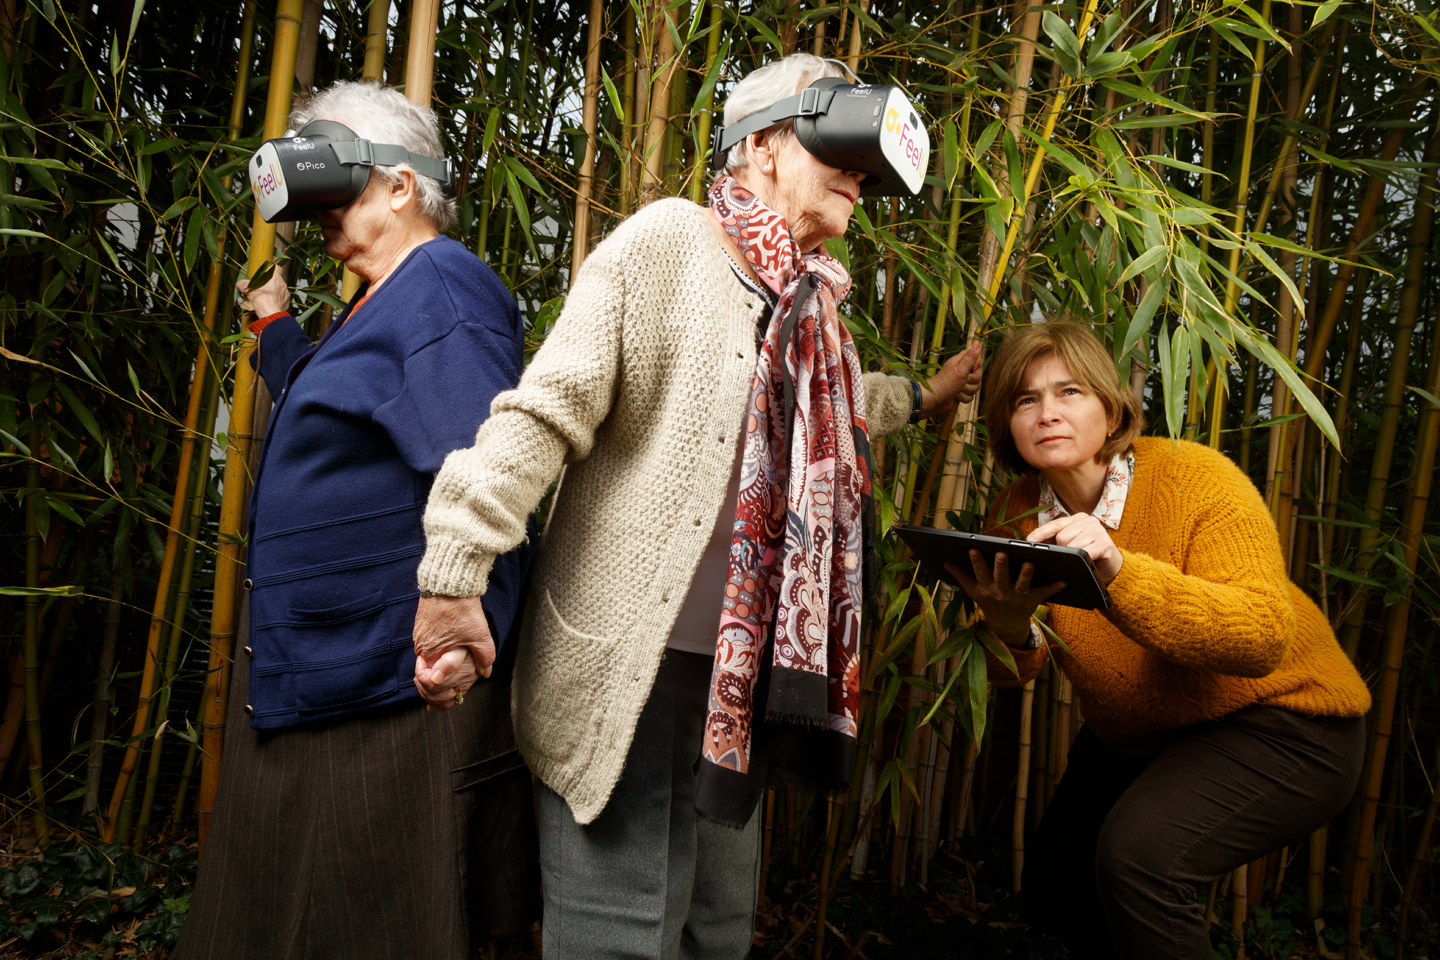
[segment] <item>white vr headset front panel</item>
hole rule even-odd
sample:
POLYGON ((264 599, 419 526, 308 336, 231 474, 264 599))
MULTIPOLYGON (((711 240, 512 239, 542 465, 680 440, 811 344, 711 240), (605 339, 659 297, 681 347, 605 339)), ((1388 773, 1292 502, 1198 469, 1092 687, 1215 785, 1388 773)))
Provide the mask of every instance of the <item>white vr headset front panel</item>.
POLYGON ((278 154, 272 142, 263 143, 253 156, 249 166, 249 175, 253 193, 263 218, 268 222, 287 206, 289 199, 289 192, 282 172, 278 154))
POLYGON ((883 107, 879 142, 881 152, 892 168, 901 177, 912 194, 919 192, 928 166, 930 145, 928 133, 904 92, 898 87, 893 87, 883 107))

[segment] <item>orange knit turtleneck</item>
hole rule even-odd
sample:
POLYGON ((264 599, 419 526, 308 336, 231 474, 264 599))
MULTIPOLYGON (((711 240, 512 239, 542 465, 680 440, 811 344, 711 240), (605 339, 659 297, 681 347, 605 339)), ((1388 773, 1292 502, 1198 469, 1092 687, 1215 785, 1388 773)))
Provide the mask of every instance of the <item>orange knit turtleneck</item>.
MULTIPOLYGON (((1135 472, 1120 528, 1111 534, 1125 559, 1120 573, 1109 587, 1113 606, 1105 613, 1052 606, 1049 623, 1075 656, 1056 648, 1055 654, 1083 700, 1085 720, 1110 745, 1147 751, 1158 734, 1219 717, 1257 703, 1311 715, 1355 718, 1369 710, 1370 693, 1319 609, 1286 575, 1275 526, 1254 485, 1227 457, 1202 445, 1159 438, 1140 438, 1135 443, 1135 472)), ((1026 513, 1039 503, 1039 477, 1028 476, 1011 485, 997 500, 990 523, 1020 537, 1037 527, 1033 516, 1005 525, 1000 518, 1026 513)), ((1048 656, 1045 648, 1014 651, 1019 678, 991 657, 991 676, 1001 684, 1022 683, 1038 675, 1048 656)))

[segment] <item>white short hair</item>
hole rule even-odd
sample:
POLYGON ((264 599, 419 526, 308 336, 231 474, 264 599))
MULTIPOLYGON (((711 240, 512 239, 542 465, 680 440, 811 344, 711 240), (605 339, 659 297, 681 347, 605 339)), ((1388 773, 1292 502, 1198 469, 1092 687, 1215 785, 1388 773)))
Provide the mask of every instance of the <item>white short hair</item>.
MULTIPOLYGON (((729 126, 760 110, 797 93, 823 77, 845 77, 840 65, 808 53, 796 53, 765 65, 744 77, 729 94, 724 106, 724 125, 729 126)), ((731 147, 726 157, 724 173, 733 175, 748 165, 743 140, 731 147)), ((793 136, 793 119, 786 119, 767 128, 772 136, 793 136)))
MULTIPOLYGON (((315 94, 298 101, 289 118, 290 128, 297 131, 313 120, 322 119, 338 122, 353 130, 358 137, 372 142, 397 145, 413 153, 444 160, 437 121, 431 109, 410 102, 395 88, 372 81, 338 81, 315 94)), ((414 175, 420 212, 443 234, 456 222, 456 203, 439 181, 417 174, 409 164, 404 163, 394 166, 374 166, 371 173, 389 184, 398 181, 397 169, 409 169, 414 175)))

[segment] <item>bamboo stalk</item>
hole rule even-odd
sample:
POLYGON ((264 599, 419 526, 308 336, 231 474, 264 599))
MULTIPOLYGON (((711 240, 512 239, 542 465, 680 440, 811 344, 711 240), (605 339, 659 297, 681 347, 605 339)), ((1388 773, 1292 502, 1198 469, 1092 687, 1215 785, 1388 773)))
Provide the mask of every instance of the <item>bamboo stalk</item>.
MULTIPOLYGON (((711 163, 710 145, 713 117, 714 91, 713 85, 704 101, 696 105, 695 164, 692 174, 690 200, 698 204, 703 202, 711 163)), ((711 0, 704 76, 709 76, 718 55, 723 22, 724 6, 722 0, 711 0)), ((824 19, 820 22, 817 47, 823 38, 824 19)))
MULTIPOLYGON (((1437 179, 1436 161, 1440 154, 1440 111, 1432 116, 1432 125, 1423 160, 1424 168, 1415 203, 1401 297, 1395 321, 1379 427, 1376 433, 1364 509, 1371 524, 1360 531, 1355 571, 1363 577, 1370 578, 1395 451, 1401 410, 1406 395, 1406 383, 1412 340, 1422 294, 1426 286, 1426 260, 1429 246, 1437 179)), ((1356 600, 1341 632, 1341 646, 1353 657, 1363 625, 1368 591, 1362 581, 1356 588, 1356 600)))
POLYGON ((641 188, 645 203, 659 198, 663 193, 664 140, 669 121, 669 107, 674 74, 680 60, 671 31, 676 27, 676 12, 672 9, 663 9, 667 6, 662 0, 657 18, 656 79, 650 92, 648 123, 644 141, 641 188))
POLYGON ((41 595, 37 592, 40 585, 40 536, 38 530, 36 500, 41 496, 39 456, 41 447, 40 410, 32 408, 30 429, 27 439, 31 452, 26 471, 25 520, 25 584, 31 592, 25 596, 23 646, 25 716, 29 742, 29 778, 33 828, 38 849, 45 850, 49 844, 42 770, 40 708, 38 681, 39 660, 38 639, 41 595))
MULTIPOLYGON (((1023 221, 1023 214, 1028 206, 1047 153, 1036 146, 1024 182, 1023 195, 1010 216, 1005 243, 998 256, 986 290, 986 296, 982 306, 982 320, 988 323, 996 305, 1005 273, 1003 266, 1009 259, 1023 221)), ((1067 75, 1062 81, 1051 102, 1040 138, 1043 142, 1051 140, 1069 92, 1073 85, 1073 79, 1067 75)), ((1079 38, 1087 37, 1099 0, 1087 0, 1076 33, 1079 38)), ((982 259, 982 271, 985 265, 982 259)))
POLYGON ((1057 726, 1055 737, 1055 759, 1053 785, 1058 786, 1065 772, 1068 762, 1068 752, 1072 739, 1070 726, 1072 717, 1073 687, 1070 679, 1062 669, 1058 693, 1057 726))
POLYGON ((435 42, 440 0, 412 0, 408 26, 409 30, 405 74, 405 95, 410 102, 428 107, 432 99, 433 87, 435 42))
POLYGON ((185 619, 192 587, 198 543, 202 524, 215 418, 218 405, 218 381, 206 377, 202 367, 196 377, 202 383, 205 395, 199 449, 190 486, 185 554, 181 567, 179 586, 174 604, 169 640, 166 650, 163 673, 164 681, 159 691, 157 711, 157 728, 150 750, 150 758, 142 801, 136 827, 136 845, 143 845, 145 832, 150 824, 153 804, 158 786, 164 742, 164 728, 168 724, 170 701, 179 664, 179 654, 186 634, 185 619))
MULTIPOLYGON (((849 48, 846 61, 850 71, 858 73, 862 36, 860 18, 858 12, 852 23, 849 40, 849 48)), ((860 0, 859 11, 868 12, 869 0, 860 0)))
MULTIPOLYGON (((361 79, 378 81, 382 78, 387 47, 388 20, 391 0, 370 0, 370 7, 368 15, 364 59, 361 74, 361 79)), ((362 282, 360 277, 343 266, 340 300, 347 303, 354 297, 362 282)), ((244 56, 241 61, 248 66, 249 58, 244 56)), ((253 10, 253 0, 246 5, 253 10)), ((479 255, 483 257, 483 250, 479 255)))
POLYGON ((1012 893, 1020 894, 1025 853, 1025 834, 1032 742, 1032 726, 1034 710, 1036 682, 1033 678, 1023 686, 1020 713, 1019 751, 1014 812, 1012 823, 1012 893))
POLYGON ((582 125, 586 136, 585 151, 581 166, 575 207, 570 278, 573 283, 587 254, 596 157, 598 142, 598 102, 600 82, 600 51, 603 34, 604 0, 589 0, 587 51, 582 125))
MULTIPOLYGON (((1374 726, 1373 743, 1366 770, 1367 774, 1363 788, 1354 875, 1351 881, 1347 930, 1347 959, 1354 960, 1360 954, 1361 914, 1365 888, 1364 878, 1374 853, 1374 826, 1400 682, 1400 676, 1414 590, 1414 576, 1412 572, 1399 601, 1388 606, 1379 688, 1372 714, 1374 726)), ((1427 402, 1423 408, 1417 434, 1406 506, 1398 539, 1406 570, 1416 571, 1430 491, 1434 481, 1437 441, 1440 437, 1440 411, 1427 402)), ((1433 394, 1440 390, 1440 323, 1434 323, 1431 333, 1432 338, 1427 388, 1433 394)))
POLYGON ((1410 910, 1418 897, 1422 880, 1433 861, 1434 832, 1437 816, 1440 812, 1440 767, 1437 767, 1436 784, 1425 813, 1415 854, 1407 874, 1399 906, 1399 911, 1396 924, 1395 955, 1396 960, 1402 960, 1410 910))
MULTIPOLYGON (((202 853, 213 810, 222 758, 232 645, 235 637, 242 544, 240 540, 250 479, 248 462, 254 427, 255 399, 259 380, 249 360, 257 342, 251 337, 242 339, 236 352, 235 373, 227 443, 213 601, 210 654, 204 698, 204 736, 199 803, 200 847, 202 853)), ((263 140, 282 136, 289 114, 303 0, 278 0, 263 140)), ((256 210, 252 228, 247 275, 253 276, 270 260, 275 238, 275 226, 265 223, 256 210)))
POLYGON ((97 668, 92 710, 91 737, 86 776, 87 789, 82 805, 82 816, 89 817, 97 813, 103 766, 103 743, 107 735, 111 699, 110 684, 123 604, 125 554, 123 547, 114 559, 111 587, 107 603, 97 668))

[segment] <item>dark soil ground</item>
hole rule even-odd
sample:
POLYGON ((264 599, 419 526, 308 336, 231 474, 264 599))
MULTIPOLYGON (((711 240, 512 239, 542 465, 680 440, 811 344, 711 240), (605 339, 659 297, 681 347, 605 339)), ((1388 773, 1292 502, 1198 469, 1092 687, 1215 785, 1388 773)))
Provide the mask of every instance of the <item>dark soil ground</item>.
MULTIPOLYGON (((0 960, 66 958, 164 960, 183 927, 197 864, 193 835, 166 839, 142 855, 92 842, 57 828, 50 848, 42 858, 35 849, 27 820, 18 820, 0 831, 0 960)), ((1042 960, 1067 957, 1064 947, 1021 920, 1015 899, 1009 894, 1008 857, 1004 837, 989 843, 968 841, 957 855, 943 853, 932 863, 926 888, 911 882, 895 893, 889 887, 888 858, 876 858, 864 880, 852 881, 847 872, 827 911, 824 958, 942 958, 1042 960)), ((1321 928, 1306 915, 1300 878, 1291 876, 1277 896, 1270 890, 1247 924, 1245 954, 1249 958, 1335 958, 1343 955, 1344 912, 1337 898, 1327 904, 1321 928)), ((814 957, 815 875, 813 865, 782 863, 772 875, 759 909, 752 958, 814 957)), ((1412 914, 1405 959, 1439 958, 1434 904, 1412 914)), ((1393 913, 1366 916, 1367 941, 1364 956, 1378 960, 1394 959, 1393 913)), ((494 960, 538 959, 537 937, 527 934, 491 945, 481 956, 494 960)), ((1233 960, 1239 944, 1226 923, 1216 922, 1211 931, 1216 958, 1233 960)), ((1229 918, 1228 906, 1222 900, 1215 913, 1229 918)))

